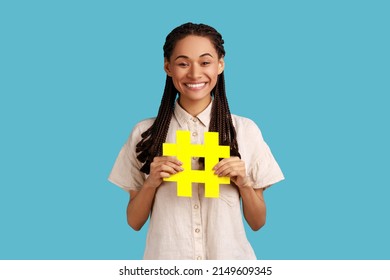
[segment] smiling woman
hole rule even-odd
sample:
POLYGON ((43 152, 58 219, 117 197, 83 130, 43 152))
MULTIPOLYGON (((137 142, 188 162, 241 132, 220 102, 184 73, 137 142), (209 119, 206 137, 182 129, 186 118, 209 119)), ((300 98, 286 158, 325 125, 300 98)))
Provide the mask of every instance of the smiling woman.
MULTIPOLYGON (((263 190, 284 178, 282 173, 259 129, 253 121, 230 113, 225 91, 224 74, 224 59, 225 53, 222 36, 212 27, 202 24, 187 23, 176 28, 167 36, 164 48, 164 68, 167 75, 164 93, 157 117, 145 120, 137 124, 120 152, 110 175, 109 180, 131 194, 127 209, 127 222, 133 229, 138 230, 150 219, 144 259, 256 259, 255 253, 247 240, 242 219, 240 199, 242 203, 244 217, 253 230, 258 230, 264 225, 266 217, 266 208, 263 196, 263 190), (230 178, 231 184, 221 185, 219 198, 205 198, 204 183, 192 183, 192 197, 178 197, 174 183, 162 180, 183 171, 182 163, 174 157, 162 156, 162 143, 175 141, 176 130, 186 130, 191 131, 191 144, 203 144, 203 133, 209 131, 219 132, 219 144, 230 146, 230 158, 223 159, 212 168, 216 175, 230 178)), ((192 169, 203 169, 204 162, 197 158, 192 158, 192 169)))
POLYGON ((174 86, 180 93, 179 104, 189 113, 195 116, 204 110, 211 101, 211 92, 217 83, 218 75, 222 73, 224 69, 224 62, 223 57, 219 57, 214 47, 211 42, 207 37, 195 36, 191 35, 186 37, 182 40, 178 41, 170 58, 165 58, 165 70, 168 76, 172 78, 174 86))

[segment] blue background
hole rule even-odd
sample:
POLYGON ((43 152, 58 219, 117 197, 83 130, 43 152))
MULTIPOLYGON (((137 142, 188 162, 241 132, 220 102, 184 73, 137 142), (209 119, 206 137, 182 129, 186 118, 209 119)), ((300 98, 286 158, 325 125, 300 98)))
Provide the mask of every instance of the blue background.
POLYGON ((388 1, 300 1, 198 1, 194 2, 172 1, 0 1, 0 8, 0 229, 0 259, 142 259, 146 227, 139 232, 132 231, 126 224, 125 210, 129 196, 106 180, 118 153, 134 124, 139 120, 156 115, 162 94, 164 82, 162 47, 166 34, 179 24, 190 21, 210 24, 223 34, 227 53, 225 71, 231 112, 251 118, 258 124, 286 176, 286 180, 267 190, 265 194, 268 210, 267 225, 256 233, 247 228, 248 236, 259 258, 268 259, 390 259, 389 146, 390 6, 388 1))

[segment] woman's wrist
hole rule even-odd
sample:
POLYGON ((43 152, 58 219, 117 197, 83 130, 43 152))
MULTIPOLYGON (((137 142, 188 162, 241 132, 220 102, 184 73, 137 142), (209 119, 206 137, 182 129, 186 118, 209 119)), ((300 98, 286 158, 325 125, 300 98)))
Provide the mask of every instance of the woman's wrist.
POLYGON ((241 189, 252 189, 254 185, 254 182, 247 176, 243 182, 244 183, 242 183, 238 186, 240 190, 241 189))
POLYGON ((149 190, 153 190, 157 189, 158 186, 154 186, 156 185, 154 184, 148 180, 146 180, 143 185, 143 188, 149 190))

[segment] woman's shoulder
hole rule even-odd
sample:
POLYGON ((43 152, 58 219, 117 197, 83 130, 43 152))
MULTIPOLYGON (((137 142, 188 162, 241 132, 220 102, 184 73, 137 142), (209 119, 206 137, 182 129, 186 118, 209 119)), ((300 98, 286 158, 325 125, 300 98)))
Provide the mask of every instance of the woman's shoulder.
POLYGON ((232 119, 238 138, 245 137, 245 138, 252 137, 261 138, 262 140, 262 134, 259 127, 252 119, 245 117, 233 114, 231 115, 232 119))
POLYGON ((258 126, 252 119, 245 117, 233 114, 231 114, 233 123, 236 129, 247 128, 257 128, 258 130, 258 126))
POLYGON ((147 130, 153 123, 155 119, 156 118, 148 118, 143 120, 142 120, 135 124, 132 129, 128 138, 128 142, 136 141, 136 142, 140 141, 142 137, 141 134, 147 130))
POLYGON ((149 128, 153 123, 155 119, 155 117, 151 118, 144 119, 140 121, 134 126, 133 130, 145 130, 149 128))

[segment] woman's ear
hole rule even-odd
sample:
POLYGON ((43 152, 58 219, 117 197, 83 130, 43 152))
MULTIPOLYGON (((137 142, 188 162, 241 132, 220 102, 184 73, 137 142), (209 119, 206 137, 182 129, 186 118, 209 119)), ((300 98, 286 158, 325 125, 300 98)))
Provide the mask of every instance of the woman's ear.
POLYGON ((171 77, 172 76, 170 68, 169 62, 165 57, 164 62, 164 71, 165 71, 167 75, 171 77))
POLYGON ((224 66, 225 66, 224 62, 224 58, 222 58, 224 57, 220 58, 218 64, 219 62, 218 69, 218 75, 222 73, 224 70, 224 66))

